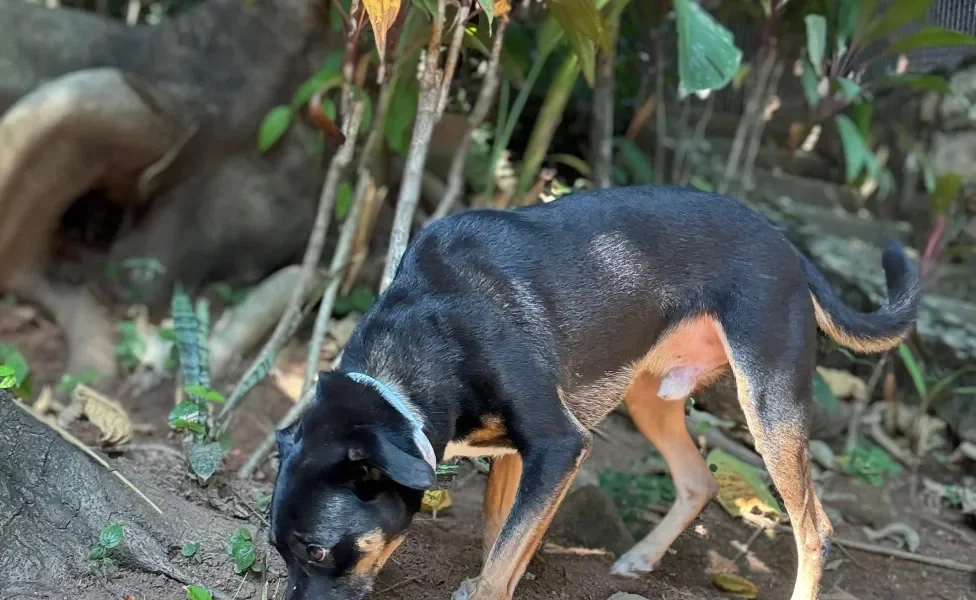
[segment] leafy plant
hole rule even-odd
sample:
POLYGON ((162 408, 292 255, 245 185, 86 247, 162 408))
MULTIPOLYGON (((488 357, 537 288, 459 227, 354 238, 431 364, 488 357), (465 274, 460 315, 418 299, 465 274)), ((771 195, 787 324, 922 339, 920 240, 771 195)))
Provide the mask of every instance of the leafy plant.
POLYGON ((375 299, 375 294, 371 288, 367 286, 357 286, 351 290, 348 295, 341 295, 337 297, 333 310, 335 316, 340 317, 354 311, 360 312, 364 312, 368 310, 375 299))
POLYGON ((256 551, 249 531, 245 528, 238 528, 232 535, 229 541, 227 549, 228 553, 232 558, 234 562, 234 572, 239 575, 249 570, 260 573, 263 569, 263 565, 256 560, 256 551))
POLYGON ((184 391, 186 396, 169 414, 168 422, 171 428, 188 433, 187 450, 190 466, 194 474, 203 482, 208 481, 218 469, 224 456, 229 449, 229 437, 219 431, 212 421, 211 404, 225 402, 223 395, 210 388, 209 361, 209 315, 208 304, 202 299, 195 307, 181 286, 176 286, 171 304, 179 361, 185 384, 184 391))
POLYGON ((219 282, 214 287, 214 293, 222 300, 229 305, 235 306, 243 301, 251 291, 251 287, 248 286, 236 287, 224 282, 219 282))
POLYGON ((901 465, 896 461, 882 448, 872 445, 857 445, 850 454, 837 456, 835 460, 842 468, 844 472, 853 476, 858 480, 876 487, 883 486, 890 476, 898 474, 901 470, 901 465))
POLYGON ((117 327, 120 337, 115 346, 115 356, 120 365, 128 369, 134 369, 139 365, 146 350, 147 344, 140 331, 137 322, 130 320, 120 321, 117 327))
POLYGON ((25 358, 11 345, 0 343, 0 389, 10 389, 13 394, 21 398, 30 398, 32 391, 32 381, 28 364, 25 358))
POLYGON ((255 503, 259 511, 263 513, 269 509, 273 496, 271 492, 266 491, 259 489, 254 490, 255 503))
POLYGON ((181 551, 181 562, 185 563, 192 562, 199 562, 200 558, 199 551, 202 544, 198 541, 188 541, 183 544, 181 551))
POLYGON ((89 560, 92 565, 102 570, 103 573, 107 575, 118 566, 116 561, 109 555, 113 549, 117 547, 123 540, 124 536, 124 531, 121 523, 115 523, 105 526, 100 532, 98 541, 94 547, 92 547, 89 553, 89 560))
POLYGON ((74 389, 78 384, 90 385, 101 379, 102 375, 98 370, 90 369, 76 375, 66 373, 62 376, 57 386, 58 390, 70 396, 74 389))
POLYGON ((624 521, 636 524, 645 513, 649 505, 668 505, 676 499, 676 490, 673 481, 669 475, 660 473, 641 473, 635 474, 615 469, 611 467, 601 472, 599 476, 599 487, 613 499, 624 521))

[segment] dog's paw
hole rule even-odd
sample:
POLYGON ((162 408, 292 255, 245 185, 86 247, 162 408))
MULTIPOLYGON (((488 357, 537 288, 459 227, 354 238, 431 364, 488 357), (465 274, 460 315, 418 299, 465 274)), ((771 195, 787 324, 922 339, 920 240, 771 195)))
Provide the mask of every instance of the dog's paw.
POLYGON ((611 574, 616 576, 632 578, 638 578, 653 571, 654 564, 648 555, 632 553, 626 553, 617 560, 611 567, 611 574))
POLYGON ((476 600, 476 594, 478 586, 478 578, 468 579, 463 581, 459 587, 453 594, 451 600, 476 600))

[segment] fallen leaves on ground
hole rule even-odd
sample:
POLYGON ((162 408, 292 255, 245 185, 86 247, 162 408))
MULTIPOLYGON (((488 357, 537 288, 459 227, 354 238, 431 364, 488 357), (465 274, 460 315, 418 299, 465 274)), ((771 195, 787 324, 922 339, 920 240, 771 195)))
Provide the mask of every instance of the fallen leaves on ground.
POLYGON ((120 404, 85 385, 78 383, 73 392, 73 399, 81 405, 85 416, 103 433, 99 443, 109 445, 119 444, 130 441, 133 436, 133 427, 129 416, 120 404))
POLYGON ((735 597, 749 600, 758 598, 758 588, 754 583, 743 577, 735 574, 727 573, 720 573, 713 576, 713 583, 719 588, 735 597))
POLYGON ((706 460, 718 483, 719 489, 717 500, 730 515, 752 521, 768 519, 777 522, 786 521, 786 515, 767 485, 763 480, 758 469, 741 461, 728 453, 716 448, 709 453, 706 460))
POLYGON ((423 497, 421 508, 422 511, 433 515, 436 517, 437 513, 452 506, 453 502, 449 493, 447 490, 438 489, 436 490, 427 490, 423 497))

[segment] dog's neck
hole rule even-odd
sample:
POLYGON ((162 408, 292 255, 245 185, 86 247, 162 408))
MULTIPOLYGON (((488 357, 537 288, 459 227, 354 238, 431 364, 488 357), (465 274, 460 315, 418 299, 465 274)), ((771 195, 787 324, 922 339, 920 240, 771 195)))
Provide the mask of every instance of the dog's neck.
POLYGON ((413 437, 423 458, 432 468, 436 469, 437 463, 436 455, 429 439, 423 430, 424 425, 409 405, 404 397, 392 388, 375 378, 360 372, 346 372, 345 375, 351 379, 376 390, 384 400, 399 412, 410 424, 413 431, 413 437))

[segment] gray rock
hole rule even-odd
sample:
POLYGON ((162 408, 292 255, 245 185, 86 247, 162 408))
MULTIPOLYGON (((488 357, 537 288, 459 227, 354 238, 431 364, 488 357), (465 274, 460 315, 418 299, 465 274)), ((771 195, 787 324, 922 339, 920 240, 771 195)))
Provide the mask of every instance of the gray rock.
POLYGON ((647 600, 645 597, 633 594, 621 592, 617 592, 607 600, 647 600))
POLYGON ((612 499, 595 485, 585 485, 570 493, 563 502, 551 526, 553 536, 572 544, 590 548, 604 549, 618 556, 624 553, 634 545, 635 541, 617 511, 612 499))

